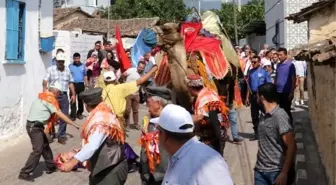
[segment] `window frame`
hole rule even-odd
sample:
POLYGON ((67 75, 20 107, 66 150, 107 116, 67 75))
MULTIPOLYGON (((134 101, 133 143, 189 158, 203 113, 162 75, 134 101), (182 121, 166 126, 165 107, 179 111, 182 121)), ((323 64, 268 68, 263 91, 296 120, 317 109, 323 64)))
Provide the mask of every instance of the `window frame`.
POLYGON ((6 36, 5 55, 5 60, 4 64, 25 64, 25 44, 26 24, 26 2, 23 2, 19 0, 6 0, 6 36), (7 3, 11 3, 12 2, 16 2, 18 3, 17 18, 17 45, 18 45, 17 50, 17 57, 12 58, 8 56, 7 57, 7 53, 8 47, 7 42, 11 42, 12 38, 8 37, 8 30, 14 28, 8 28, 8 19, 10 18, 7 18, 8 14, 8 7, 9 7, 7 3), (22 15, 22 16, 19 15, 23 14, 22 15))

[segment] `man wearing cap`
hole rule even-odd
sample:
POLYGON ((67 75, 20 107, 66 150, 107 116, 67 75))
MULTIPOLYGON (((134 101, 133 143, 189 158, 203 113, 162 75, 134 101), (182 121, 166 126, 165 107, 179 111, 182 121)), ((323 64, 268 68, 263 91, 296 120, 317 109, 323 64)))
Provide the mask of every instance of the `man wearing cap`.
POLYGON ((162 110, 159 118, 151 119, 151 122, 158 125, 159 139, 159 144, 165 148, 169 155, 169 164, 162 184, 201 185, 234 185, 226 163, 223 157, 214 150, 199 141, 194 135, 194 122, 192 117, 187 110, 180 106, 169 104, 162 110))
POLYGON ((138 86, 146 82, 157 70, 157 66, 154 66, 149 72, 135 81, 133 81, 121 84, 117 84, 116 77, 114 72, 110 71, 104 73, 104 79, 106 86, 104 89, 102 94, 103 100, 106 104, 108 104, 124 125, 124 115, 126 108, 126 97, 138 91, 138 86))
MULTIPOLYGON (((142 182, 142 185, 161 185, 168 166, 168 154, 163 147, 159 145, 158 138, 158 133, 155 125, 149 121, 148 117, 145 115, 143 122, 143 129, 140 141, 142 147, 141 150, 140 160, 141 166, 139 170, 142 182)), ((161 87, 155 87, 151 86, 146 89, 147 105, 149 114, 151 118, 159 117, 162 110, 168 103, 171 98, 171 92, 169 89, 161 87)))
POLYGON ((91 173, 89 177, 89 185, 123 185, 126 181, 128 173, 128 167, 125 155, 124 148, 125 137, 119 121, 109 106, 102 101, 102 88, 94 88, 84 91, 79 95, 84 102, 89 115, 85 123, 83 124, 81 136, 83 145, 81 150, 68 162, 63 164, 60 168, 62 172, 69 172, 80 162, 84 162, 85 165, 91 173))
POLYGON ((46 173, 50 174, 56 171, 57 168, 53 160, 53 155, 47 137, 45 133, 45 127, 47 124, 47 132, 56 123, 58 118, 62 119, 67 123, 72 125, 79 129, 79 127, 64 114, 59 107, 58 100, 55 98, 59 95, 62 88, 60 84, 57 81, 49 85, 49 89, 39 94, 38 99, 34 100, 31 106, 30 111, 28 115, 26 127, 27 132, 30 138, 32 145, 33 151, 30 155, 25 165, 21 170, 18 178, 27 181, 33 182, 34 180, 30 174, 34 171, 40 159, 42 155, 47 167, 46 173))
POLYGON ((272 83, 274 83, 276 75, 276 71, 273 69, 272 62, 270 61, 264 61, 263 66, 263 67, 270 75, 270 77, 272 81, 272 83))
POLYGON ((200 141, 205 143, 217 151, 222 155, 225 145, 225 139, 227 136, 226 132, 230 124, 228 120, 228 114, 229 110, 226 106, 224 102, 222 102, 220 98, 216 92, 208 88, 204 87, 203 81, 201 77, 197 75, 188 75, 186 78, 188 89, 190 94, 195 97, 195 102, 193 107, 194 115, 194 120, 196 124, 196 135, 200 137, 200 141))
MULTIPOLYGON (((65 115, 69 115, 69 108, 68 89, 70 89, 72 95, 71 97, 71 101, 69 102, 73 103, 76 102, 76 94, 73 82, 74 82, 71 72, 67 66, 66 68, 64 64, 66 59, 64 53, 61 52, 56 55, 56 65, 50 66, 47 70, 47 72, 43 80, 43 91, 47 91, 47 85, 57 81, 60 83, 61 87, 59 95, 57 97, 60 108, 65 115)), ((59 128, 57 136, 58 138, 58 142, 62 144, 66 144, 66 129, 67 125, 61 120, 59 120, 59 128)))

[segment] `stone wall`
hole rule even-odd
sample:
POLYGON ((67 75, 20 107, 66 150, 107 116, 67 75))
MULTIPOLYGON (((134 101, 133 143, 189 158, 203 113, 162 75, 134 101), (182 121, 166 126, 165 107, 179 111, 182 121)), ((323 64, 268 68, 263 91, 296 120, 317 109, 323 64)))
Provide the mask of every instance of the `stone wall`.
POLYGON ((309 63, 308 68, 308 84, 309 106, 309 113, 313 129, 318 146, 320 155, 326 171, 329 181, 329 185, 335 185, 336 183, 335 158, 336 154, 335 141, 336 130, 335 125, 336 125, 335 120, 336 115, 335 114, 336 109, 335 100, 335 77, 336 72, 335 63, 334 59, 330 61, 326 61, 321 64, 317 64, 309 63))
POLYGON ((309 35, 309 42, 312 43, 323 40, 333 37, 336 37, 336 18, 335 20, 336 15, 335 8, 336 10, 336 5, 334 4, 333 6, 327 7, 322 10, 324 11, 320 11, 314 14, 311 17, 308 21, 309 35))

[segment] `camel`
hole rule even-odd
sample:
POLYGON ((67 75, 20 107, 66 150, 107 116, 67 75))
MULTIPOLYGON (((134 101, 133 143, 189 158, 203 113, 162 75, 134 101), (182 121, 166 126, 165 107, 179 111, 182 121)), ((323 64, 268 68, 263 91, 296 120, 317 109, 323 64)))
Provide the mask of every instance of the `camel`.
POLYGON ((188 110, 191 110, 192 106, 191 96, 189 94, 188 89, 185 82, 185 78, 187 74, 187 68, 185 48, 184 44, 183 39, 180 33, 179 34, 178 24, 172 23, 167 23, 160 26, 156 26, 151 29, 157 34, 157 44, 163 51, 167 53, 168 57, 168 61, 170 68, 171 77, 173 94, 173 101, 179 104, 184 107, 188 110))

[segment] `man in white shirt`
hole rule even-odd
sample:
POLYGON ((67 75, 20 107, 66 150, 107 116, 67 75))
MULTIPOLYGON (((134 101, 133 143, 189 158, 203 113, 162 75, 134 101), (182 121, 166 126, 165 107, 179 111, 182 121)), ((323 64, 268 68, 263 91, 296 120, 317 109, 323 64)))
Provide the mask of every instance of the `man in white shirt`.
POLYGON ((294 62, 296 73, 296 74, 298 81, 298 85, 295 90, 295 105, 297 105, 297 106, 301 104, 302 106, 304 103, 304 84, 306 76, 307 68, 307 66, 306 61, 299 61, 295 60, 294 62))
POLYGON ((269 50, 265 51, 264 57, 261 59, 261 64, 264 65, 265 65, 265 62, 267 64, 271 61, 273 53, 272 55, 272 52, 269 50))
MULTIPOLYGON (((130 128, 138 130, 140 129, 139 122, 139 116, 138 111, 139 113, 139 108, 140 98, 139 91, 137 91, 137 92, 133 94, 128 96, 126 99, 126 108, 125 112, 124 117, 126 121, 126 125, 132 127, 130 128), (130 117, 131 111, 132 109, 133 117, 133 124, 130 124, 130 117)), ((123 75, 126 79, 125 82, 129 82, 138 80, 140 78, 140 74, 142 74, 145 68, 146 64, 145 62, 140 61, 137 68, 130 68, 126 70, 123 74, 123 75)))
POLYGON ((217 152, 208 146, 200 142, 194 134, 194 127, 193 118, 187 110, 180 106, 172 104, 168 104, 162 111, 159 118, 151 119, 151 122, 158 125, 160 145, 164 147, 169 154, 168 167, 162 184, 200 185, 233 185, 233 183, 226 163, 223 157, 217 152))

